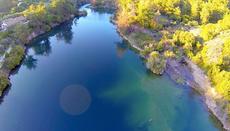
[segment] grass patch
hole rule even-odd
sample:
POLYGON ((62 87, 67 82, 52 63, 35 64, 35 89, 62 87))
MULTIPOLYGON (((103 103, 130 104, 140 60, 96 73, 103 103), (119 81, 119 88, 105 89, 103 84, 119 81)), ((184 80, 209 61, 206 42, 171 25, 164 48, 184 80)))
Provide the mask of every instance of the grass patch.
POLYGON ((147 45, 154 40, 153 39, 150 35, 149 35, 145 33, 140 32, 136 32, 134 33, 133 33, 130 35, 131 39, 135 40, 135 41, 138 45, 139 47, 143 49, 145 45, 147 45))

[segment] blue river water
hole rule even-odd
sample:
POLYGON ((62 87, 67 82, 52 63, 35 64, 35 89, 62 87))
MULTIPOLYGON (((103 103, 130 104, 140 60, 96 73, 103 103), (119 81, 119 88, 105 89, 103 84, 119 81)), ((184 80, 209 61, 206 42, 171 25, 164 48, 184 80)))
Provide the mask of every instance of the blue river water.
POLYGON ((88 16, 69 21, 33 41, 29 47, 27 55, 20 68, 14 72, 11 78, 12 85, 3 98, 0 105, 0 131, 216 131, 220 130, 219 125, 202 102, 201 97, 188 87, 179 85, 172 81, 167 75, 159 76, 154 75, 147 70, 141 58, 134 51, 130 50, 127 44, 122 39, 116 31, 116 26, 109 22, 112 14, 101 12, 97 12, 87 8, 88 16))

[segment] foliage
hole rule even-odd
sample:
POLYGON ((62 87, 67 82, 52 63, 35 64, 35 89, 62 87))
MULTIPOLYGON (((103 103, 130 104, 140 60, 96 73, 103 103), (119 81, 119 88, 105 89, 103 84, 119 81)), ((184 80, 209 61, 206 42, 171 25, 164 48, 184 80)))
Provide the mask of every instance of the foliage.
POLYGON ((136 18, 135 16, 136 21, 135 19, 135 21, 144 27, 151 28, 152 25, 154 21, 153 22, 154 14, 153 8, 150 7, 152 7, 151 2, 150 0, 143 0, 141 1, 137 4, 136 18))
POLYGON ((130 0, 118 0, 118 5, 119 11, 118 11, 119 13, 117 15, 117 21, 118 27, 123 28, 127 27, 131 24, 135 22, 135 16, 136 6, 134 1, 130 0))
POLYGON ((154 52, 154 48, 152 43, 148 45, 145 45, 143 50, 141 52, 142 55, 145 56, 149 55, 153 50, 154 52))
POLYGON ((178 20, 183 20, 187 22, 191 20, 195 20, 199 23, 207 24, 208 23, 215 23, 223 18, 223 16, 227 15, 229 12, 229 7, 228 9, 229 1, 227 0, 134 0, 136 1, 130 0, 118 0, 118 8, 119 8, 117 17, 117 21, 118 25, 123 26, 128 26, 133 23, 138 23, 143 26, 146 27, 152 28, 152 24, 156 24, 154 18, 154 17, 158 11, 162 14, 168 15, 170 18, 178 20))
POLYGON ((11 70, 15 68, 15 67, 19 65, 23 57, 24 53, 24 48, 22 46, 18 45, 13 48, 12 49, 10 52, 11 53, 6 54, 6 59, 4 63, 4 64, 7 68, 7 69, 11 70))
POLYGON ((195 37, 192 33, 184 31, 178 30, 177 30, 173 36, 173 40, 175 41, 178 46, 182 46, 185 50, 190 51, 192 51, 194 46, 195 46, 196 42, 196 38, 195 37))
POLYGON ((147 61, 147 66, 153 73, 158 74, 163 74, 166 66, 166 61, 164 57, 160 55, 157 51, 153 51, 150 55, 147 61))
MULTIPOLYGON (((230 94, 229 96, 230 90, 230 38, 229 38, 224 42, 225 43, 221 46, 217 48, 222 48, 217 50, 215 46, 214 51, 211 55, 215 55, 213 56, 208 56, 209 51, 211 47, 209 45, 205 45, 201 51, 193 57, 193 60, 197 63, 204 69, 208 72, 208 75, 211 80, 211 81, 215 87, 216 91, 224 97, 224 99, 229 100, 230 100, 230 94), (210 57, 217 57, 218 62, 212 62, 210 59, 210 57), (220 51, 218 50, 221 50, 221 54, 218 56, 216 56, 216 52, 220 51)), ((217 54, 219 54, 218 52, 217 54)))
POLYGON ((218 66, 214 66, 209 70, 208 74, 212 80, 215 85, 217 92, 222 95, 225 99, 230 100, 230 73, 229 71, 221 70, 218 66))
MULTIPOLYGON (((29 21, 29 23, 17 24, 8 28, 6 31, 0 31, 0 53, 1 55, 5 54, 5 56, 2 67, 4 71, 9 71, 13 69, 18 66, 23 58, 25 51, 23 45, 29 42, 29 37, 32 32, 38 33, 50 30, 52 27, 72 17, 75 13, 75 6, 76 0, 42 0, 42 2, 38 2, 41 0, 24 0, 23 7, 19 6, 12 9, 6 13, 1 13, 2 5, 0 5, 0 18, 1 20, 9 18, 21 16, 23 14, 29 21), (9 48, 11 49, 9 53, 5 51, 9 48), (18 11, 23 11, 22 13, 18 11)), ((0 72, 0 95, 6 87, 9 83, 8 77, 4 73, 0 72)), ((0 3, 5 2, 5 1, 0 0, 0 3)), ((11 0, 17 2, 17 0, 11 0)), ((6 9, 9 10, 11 9, 6 9)))
POLYGON ((218 34, 217 27, 215 24, 208 24, 201 27, 202 32, 201 33, 201 37, 206 41, 207 41, 214 38, 214 36, 216 36, 218 34))
POLYGON ((167 58, 175 58, 176 56, 174 52, 169 50, 168 50, 164 52, 164 56, 167 58))
POLYGON ((9 31, 3 31, 1 32, 0 33, 0 40, 1 40, 9 36, 10 33, 11 35, 11 32, 9 31))
POLYGON ((116 4, 115 6, 116 3, 115 0, 90 0, 92 5, 96 8, 99 8, 97 9, 102 8, 106 8, 104 9, 109 8, 111 9, 115 8, 116 4))
POLYGON ((179 59, 185 54, 201 67, 207 74, 217 92, 222 96, 224 100, 230 101, 230 38, 226 40, 229 35, 223 35, 223 33, 221 32, 230 30, 230 1, 228 0, 118 0, 118 10, 116 18, 119 29, 126 29, 135 25, 140 26, 158 31, 162 36, 161 41, 149 41, 142 35, 136 35, 137 43, 143 43, 141 45, 144 50, 140 52, 147 58, 147 67, 157 74, 161 74, 165 67, 165 58, 174 58, 179 59), (157 19, 159 16, 164 18, 170 23, 164 24, 157 19), (190 32, 188 26, 192 26, 197 28, 198 32, 190 32), (205 42, 215 38, 218 37, 217 41, 205 42), (169 32, 170 35, 164 35, 165 30, 169 32))
POLYGON ((214 37, 222 31, 230 29, 230 22, 229 24, 230 18, 230 14, 226 14, 223 18, 223 19, 220 20, 216 23, 215 24, 211 23, 201 26, 201 37, 206 41, 213 39, 214 37))
POLYGON ((60 23, 64 20, 69 18, 73 14, 75 13, 75 4, 70 0, 51 0, 51 1, 48 5, 42 2, 36 5, 33 4, 28 7, 29 8, 24 11, 23 10, 23 14, 28 20, 29 18, 30 22, 29 24, 32 29, 41 29, 47 31, 49 31, 52 25, 59 23, 60 23))
POLYGON ((29 29, 28 25, 22 24, 17 24, 13 29, 13 33, 11 34, 11 38, 16 39, 14 40, 18 39, 20 42, 21 43, 28 43, 29 41, 28 42, 28 37, 31 33, 31 29, 29 29))
POLYGON ((9 80, 7 76, 2 73, 0 75, 0 94, 2 94, 2 93, 5 89, 7 86, 8 84, 9 86, 9 80))
POLYGON ((220 60, 221 58, 221 63, 222 63, 221 67, 226 70, 230 72, 230 39, 226 40, 223 46, 222 54, 220 60))

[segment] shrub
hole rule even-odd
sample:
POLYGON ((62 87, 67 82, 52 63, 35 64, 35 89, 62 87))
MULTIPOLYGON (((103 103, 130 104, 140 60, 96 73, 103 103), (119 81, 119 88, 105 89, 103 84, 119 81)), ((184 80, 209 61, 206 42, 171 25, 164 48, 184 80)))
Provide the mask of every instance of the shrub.
POLYGON ((8 76, 6 76, 1 73, 0 76, 0 97, 7 86, 8 84, 9 86, 9 79, 6 77, 8 76))
POLYGON ((30 27, 38 29, 44 29, 44 31, 49 31, 50 29, 49 25, 50 27, 52 24, 56 24, 59 23, 68 18, 70 18, 71 15, 76 13, 75 10, 74 3, 76 2, 69 0, 53 0, 48 4, 43 3, 45 2, 40 2, 39 4, 35 5, 33 4, 28 7, 29 8, 23 11, 23 15, 29 19, 29 21, 30 27))
POLYGON ((203 25, 201 28, 201 37, 206 41, 207 41, 214 38, 214 37, 222 31, 229 29, 230 29, 230 22, 229 24, 230 18, 230 14, 226 14, 223 19, 218 21, 218 23, 214 24, 210 23, 206 25, 203 25))
POLYGON ((230 38, 226 40, 223 46, 221 58, 220 57, 221 60, 223 70, 224 69, 230 71, 230 38))
POLYGON ((148 59, 147 60, 147 66, 153 73, 161 75, 162 73, 163 75, 166 66, 166 62, 165 58, 158 53, 159 52, 153 51, 150 55, 148 59))
POLYGON ((230 72, 223 70, 219 70, 221 69, 217 66, 212 66, 209 71, 208 74, 216 88, 217 92, 223 96, 225 98, 223 99, 230 100, 230 72))
POLYGON ((17 24, 14 28, 13 30, 14 34, 13 32, 12 36, 15 40, 18 39, 21 43, 26 44, 24 43, 28 43, 28 36, 29 36, 31 32, 28 26, 28 25, 21 24, 17 24))
POLYGON ((6 59, 4 63, 4 64, 7 68, 7 69, 11 70, 13 69, 18 65, 19 65, 23 57, 24 53, 24 48, 21 46, 18 45, 16 46, 11 50, 9 54, 6 55, 6 59))
POLYGON ((194 46, 195 46, 196 40, 195 36, 191 33, 186 31, 177 30, 173 36, 173 39, 177 45, 182 46, 184 46, 182 47, 186 50, 192 51, 194 46))
POLYGON ((173 51, 168 50, 164 52, 164 56, 167 58, 175 58, 176 55, 175 54, 173 51))
POLYGON ((144 48, 141 52, 142 55, 145 56, 149 55, 154 49, 154 46, 152 42, 151 44, 144 46, 144 48))
POLYGON ((219 32, 217 29, 217 25, 215 24, 208 24, 201 27, 201 37, 205 40, 203 41, 207 41, 213 39, 219 32))

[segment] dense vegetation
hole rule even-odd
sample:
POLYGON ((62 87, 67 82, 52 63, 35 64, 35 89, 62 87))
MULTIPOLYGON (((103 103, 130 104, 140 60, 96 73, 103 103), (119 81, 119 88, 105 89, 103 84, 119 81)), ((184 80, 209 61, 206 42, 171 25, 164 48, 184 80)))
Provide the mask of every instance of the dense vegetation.
POLYGON ((39 34, 40 33, 45 31, 49 31, 52 27, 68 19, 77 13, 75 9, 75 4, 74 0, 51 0, 48 4, 43 2, 37 2, 33 1, 34 4, 30 4, 26 9, 21 12, 20 11, 20 15, 24 15, 27 19, 29 23, 19 24, 21 23, 14 25, 16 26, 10 27, 7 31, 3 32, 0 32, 0 36, 1 40, 4 39, 9 38, 13 39, 16 43, 20 43, 24 44, 28 42, 28 36, 34 32, 39 34))
MULTIPOLYGON (((129 35, 135 34, 132 32, 138 32, 133 26, 143 27, 147 30, 154 31, 158 31, 160 38, 152 41, 146 40, 142 43, 138 42, 140 47, 143 49, 142 54, 148 57, 147 65, 155 65, 160 60, 154 60, 152 57, 158 55, 158 57, 173 58, 180 60, 183 56, 187 56, 205 70, 216 90, 223 100, 230 102, 230 24, 230 12, 229 7, 230 3, 229 0, 134 0, 118 0, 118 12, 116 17, 116 21, 119 27, 124 34, 129 35)), ((155 71, 157 69, 161 72, 161 68, 157 66, 150 69, 155 71)), ((150 33, 146 33, 146 35, 151 35, 150 33)), ((226 105, 230 107, 230 103, 226 105)))
MULTIPOLYGON (((175 20, 182 21, 186 22, 193 21, 196 23, 204 24, 211 23, 215 23, 229 13, 228 4, 228 0, 182 0, 184 1, 178 0, 135 0, 137 1, 129 0, 118 0, 119 8, 118 20, 120 25, 124 24, 125 25, 133 23, 138 23, 146 27, 154 27, 156 21, 154 19, 156 15, 160 12, 162 14, 166 15, 175 20), (127 21, 127 23, 125 22, 123 21, 127 21)), ((159 24, 161 23, 156 23, 159 24)))
POLYGON ((1 73, 0 76, 0 97, 2 93, 5 89, 9 83, 9 81, 7 75, 1 73))
POLYGON ((4 63, 7 69, 10 70, 14 69, 15 67, 19 65, 24 55, 24 48, 22 46, 18 45, 14 47, 13 47, 11 51, 10 52, 6 54, 5 63, 4 63))
POLYGON ((97 9, 104 9, 111 10, 115 9, 116 5, 116 4, 115 0, 90 0, 90 2, 94 8, 95 7, 97 9))
POLYGON ((69 19, 71 15, 75 13, 75 7, 73 3, 69 0, 52 0, 49 5, 47 5, 44 3, 40 2, 39 4, 35 5, 33 4, 28 7, 29 8, 24 11, 23 10, 23 15, 30 21, 29 26, 30 28, 35 29, 39 29, 47 31, 49 31, 53 25, 63 22, 63 20, 68 19, 69 19))
POLYGON ((162 67, 165 67, 166 66, 166 62, 164 58, 164 57, 161 56, 158 52, 155 51, 151 52, 151 53, 147 62, 147 66, 150 70, 156 74, 162 74, 164 71, 162 67))

